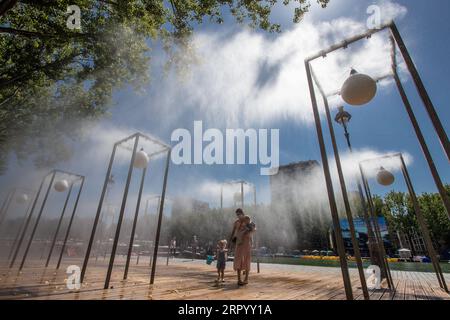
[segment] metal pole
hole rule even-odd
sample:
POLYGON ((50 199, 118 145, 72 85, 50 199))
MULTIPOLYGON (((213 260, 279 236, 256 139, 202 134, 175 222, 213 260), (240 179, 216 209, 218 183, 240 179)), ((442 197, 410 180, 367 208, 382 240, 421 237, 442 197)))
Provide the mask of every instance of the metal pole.
POLYGON ((363 182, 364 189, 366 193, 367 201, 369 208, 370 215, 373 222, 375 231, 375 235, 377 239, 378 247, 380 255, 381 266, 384 271, 387 281, 388 285, 391 290, 395 290, 394 284, 392 278, 388 262, 386 258, 386 253, 380 229, 378 224, 377 217, 374 210, 374 206, 368 182, 362 167, 360 163, 359 165, 360 171, 363 182))
MULTIPOLYGON (((157 210, 155 216, 155 218, 158 213, 160 209, 161 203, 161 196, 156 197, 158 198, 158 203, 157 210)), ((152 253, 150 253, 149 256, 149 265, 151 268, 153 260, 152 255, 152 253)), ((155 249, 153 248, 153 254, 155 249)), ((154 247, 154 243, 153 246, 154 247)), ((150 248, 151 250, 151 247, 150 248)))
POLYGON ((4 209, 6 206, 11 196, 11 194, 16 190, 14 189, 12 190, 10 190, 7 194, 2 204, 0 211, 0 215, 3 215, 4 209))
POLYGON ((448 293, 449 291, 438 260, 436 252, 435 252, 427 223, 421 211, 419 203, 411 181, 405 162, 401 153, 399 156, 401 161, 402 171, 405 181, 407 185, 417 218, 426 246, 434 267, 435 272, 441 287, 448 293))
MULTIPOLYGON (((99 253, 104 246, 103 239, 104 239, 105 231, 105 223, 104 219, 105 215, 105 210, 102 210, 102 212, 99 219, 100 228, 98 238, 99 240, 96 246, 95 250, 95 254, 96 258, 95 260, 97 263, 98 259, 99 253)), ((111 174, 111 176, 108 180, 107 188, 105 194, 105 198, 104 202, 106 202, 106 212, 111 207, 108 203, 106 199, 108 198, 109 191, 111 186, 111 183, 114 183, 114 181, 111 174)))
POLYGON ((83 187, 85 179, 85 177, 81 177, 81 182, 77 196, 74 206, 69 223, 67 229, 63 243, 59 257, 57 264, 56 269, 59 269, 65 249, 67 242, 71 229, 74 218, 77 208, 79 200, 83 187))
POLYGON ((80 283, 83 283, 90 255, 92 248, 93 243, 95 236, 96 230, 102 210, 103 203, 108 184, 111 173, 113 163, 117 147, 117 144, 115 144, 111 155, 110 160, 105 179, 103 187, 102 192, 94 221, 93 227, 88 245, 86 252, 80 277, 80 283))
POLYGON ((25 212, 25 214, 23 218, 23 220, 19 229, 18 230, 8 255, 8 261, 9 261, 13 253, 17 243, 27 220, 28 214, 30 213, 30 209, 33 203, 34 202, 30 201, 25 212))
POLYGON ((443 184, 432 157, 429 149, 426 142, 418 123, 409 100, 396 70, 394 72, 394 78, 400 95, 411 122, 420 145, 427 162, 435 183, 443 202, 445 208, 450 219, 450 200, 448 196, 447 192, 443 184))
MULTIPOLYGON (((377 245, 378 247, 378 244, 372 227, 372 223, 367 212, 368 212, 367 206, 359 179, 357 179, 356 182, 363 212, 363 216, 368 230, 369 250, 371 257, 371 262, 377 265, 382 263, 380 259, 378 262, 378 258, 383 259, 380 255, 380 251, 375 249, 377 245), (373 251, 377 251, 374 253, 373 251)), ((342 122, 344 129, 344 133, 350 153, 353 154, 353 149, 350 140, 350 135, 346 123, 342 122)))
POLYGON ((130 163, 124 192, 120 211, 118 219, 118 222, 115 235, 111 252, 110 260, 106 277, 104 287, 104 289, 108 289, 112 273, 114 262, 122 224, 128 195, 129 187, 132 175, 134 163, 135 158, 139 141, 139 134, 134 137, 135 141, 133 149, 130 163))
POLYGON ((7 197, 7 202, 5 207, 4 210, 0 211, 1 215, 0 222, 0 227, 3 223, 3 222, 5 219, 9 210, 10 205, 14 197, 17 190, 18 189, 14 188, 9 197, 8 199, 7 197))
POLYGON ((62 211, 60 218, 58 222, 57 226, 52 242, 49 252, 46 262, 45 267, 47 268, 49 264, 51 257, 57 238, 64 216, 67 206, 73 187, 73 182, 72 182, 69 189, 64 205, 62 211))
POLYGON ((355 260, 357 265, 360 280, 364 298, 366 300, 370 300, 366 282, 365 273, 363 265, 358 241, 356 238, 356 231, 354 225, 353 217, 349 200, 345 181, 342 169, 340 157, 339 152, 336 141, 333 125, 329 108, 328 101, 324 95, 323 98, 326 114, 330 135, 334 152, 335 160, 336 164, 341 188, 341 192, 343 197, 345 209, 349 226, 351 239, 354 251, 355 260))
POLYGON ((158 218, 157 229, 155 239, 155 246, 153 256, 152 266, 151 270, 150 285, 154 284, 154 281, 156 268, 158 249, 160 237, 161 226, 163 214, 165 196, 167 183, 168 173, 170 161, 171 150, 169 149, 168 151, 164 176, 162 193, 161 195, 159 209, 159 214, 158 218))
POLYGON ((47 174, 43 179, 35 196, 31 210, 28 216, 23 229, 17 246, 15 250, 14 254, 10 263, 9 268, 12 268, 14 264, 21 247, 23 241, 25 236, 34 211, 36 205, 39 197, 42 190, 42 188, 46 178, 47 178, 48 174, 47 174))
POLYGON ((135 213, 130 239, 125 268, 123 279, 124 280, 128 279, 127 278, 129 267, 131 256, 133 250, 133 246, 136 228, 139 213, 140 207, 141 198, 144 185, 144 182, 147 168, 142 169, 142 174, 141 181, 138 196, 135 213))
POLYGON ((242 210, 244 207, 244 182, 242 181, 240 182, 241 186, 241 200, 242 210))
POLYGON ((436 132, 449 161, 450 161, 450 143, 444 128, 441 122, 433 104, 424 85, 419 73, 412 59, 397 27, 393 21, 390 26, 391 33, 395 40, 398 46, 417 89, 436 132))
MULTIPOLYGON (((257 241, 256 240, 257 254, 257 273, 260 273, 260 264, 259 247, 259 237, 257 233, 256 237, 257 241)), ((257 206, 256 191, 256 187, 257 186, 253 185, 254 191, 254 204, 255 216, 256 214, 257 206)))
POLYGON ((339 256, 345 291, 347 300, 353 300, 353 295, 344 245, 340 224, 336 201, 332 184, 330 169, 328 163, 328 158, 321 126, 316 97, 315 94, 310 64, 308 60, 305 60, 305 67, 307 76, 315 123, 321 155, 329 202, 336 238, 337 249, 339 256))
POLYGON ((220 203, 221 213, 223 213, 223 184, 221 185, 220 198, 220 203))
POLYGON ((23 256, 23 258, 19 268, 19 271, 23 269, 28 253, 30 248, 41 217, 43 212, 44 207, 48 198, 49 193, 53 184, 54 179, 57 171, 53 171, 50 182, 45 195, 39 212, 33 229, 31 234, 23 256))
POLYGON ((171 240, 169 236, 169 243, 167 257, 166 262, 166 266, 170 265, 169 264, 169 260, 171 248, 171 240))

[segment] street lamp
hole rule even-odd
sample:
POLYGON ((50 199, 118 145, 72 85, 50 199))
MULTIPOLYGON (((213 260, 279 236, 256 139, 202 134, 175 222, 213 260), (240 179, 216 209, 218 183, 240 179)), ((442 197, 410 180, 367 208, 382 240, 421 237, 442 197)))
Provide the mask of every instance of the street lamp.
MULTIPOLYGON (((372 263, 381 267, 383 277, 385 277, 388 281, 389 288, 393 289, 394 285, 392 282, 388 263, 385 257, 385 252, 384 243, 382 242, 380 230, 377 219, 373 216, 369 217, 368 212, 367 204, 363 193, 363 189, 358 178, 357 182, 357 186, 363 212, 363 215, 368 232, 369 248, 372 263)), ((352 115, 344 109, 344 106, 340 106, 334 120, 344 128, 344 133, 348 147, 352 154, 353 150, 350 139, 350 135, 348 129, 348 124, 352 118, 352 115)))
MULTIPOLYGON (((64 204, 53 239, 48 257, 45 266, 48 267, 56 241, 65 213, 71 194, 74 184, 80 181, 77 197, 73 207, 71 219, 73 219, 77 209, 79 199, 84 185, 85 177, 81 175, 61 170, 53 170, 44 177, 36 194, 30 211, 27 217, 16 248, 9 266, 12 269, 20 250, 26 234, 43 187, 49 176, 50 176, 50 180, 33 227, 25 249, 23 257, 19 267, 19 271, 23 269, 25 263, 42 215, 52 186, 56 192, 64 192, 69 188, 64 204), (55 177, 59 177, 59 180, 55 181, 55 177)), ((70 223, 66 231, 67 236, 70 231, 71 225, 70 223)))
POLYGON ((130 184, 134 168, 142 169, 140 184, 129 244, 126 264, 123 278, 126 279, 134 240, 145 177, 149 159, 162 154, 166 154, 166 160, 163 179, 163 184, 161 196, 156 234, 154 255, 150 278, 150 284, 153 284, 156 268, 156 261, 160 235, 161 226, 169 167, 171 150, 170 146, 156 139, 140 133, 136 133, 119 141, 114 144, 100 198, 93 226, 81 271, 80 282, 83 282, 88 264, 95 235, 102 210, 105 197, 114 161, 117 148, 121 147, 131 152, 131 158, 128 168, 128 172, 123 195, 115 234, 112 246, 110 260, 104 285, 104 289, 108 289, 111 278, 122 225, 129 191, 130 184), (149 155, 142 149, 138 151, 139 142, 144 141, 151 144, 156 149, 153 153, 149 155), (132 142, 133 146, 129 147, 128 142, 132 142))
POLYGON ((353 300, 353 291, 349 272, 346 252, 342 232, 337 204, 333 186, 326 148, 323 134, 322 127, 314 85, 315 82, 322 97, 326 115, 327 123, 331 139, 342 196, 344 201, 345 211, 348 223, 352 245, 364 299, 369 300, 370 298, 368 291, 365 275, 365 271, 363 265, 359 246, 359 242, 356 237, 356 230, 354 224, 352 210, 343 173, 341 162, 330 111, 328 97, 315 75, 310 64, 310 59, 305 60, 305 68, 309 86, 315 125, 317 133, 327 191, 332 219, 336 240, 336 246, 339 257, 345 292, 347 300, 353 300))
POLYGON ((350 151, 352 151, 352 147, 350 142, 350 138, 347 126, 351 119, 352 119, 352 115, 346 111, 344 110, 344 106, 340 106, 338 109, 338 112, 335 117, 335 122, 343 126, 346 139, 348 147, 349 147, 350 151))
POLYGON ((0 227, 3 223, 3 222, 7 216, 12 202, 14 198, 16 203, 16 204, 21 205, 27 203, 29 199, 29 194, 33 192, 29 189, 17 187, 19 188, 14 188, 7 193, 7 195, 4 200, 0 209, 0 227), (20 195, 18 192, 21 191, 20 195))
MULTIPOLYGON (((370 190, 368 179, 365 174, 364 165, 370 162, 378 162, 381 160, 398 158, 403 177, 407 186, 409 194, 417 220, 420 229, 429 255, 440 286, 443 289, 448 293, 448 289, 445 278, 442 272, 441 265, 440 267, 438 256, 433 246, 432 240, 427 222, 422 212, 405 162, 402 153, 398 153, 396 154, 387 155, 376 158, 364 160, 359 163, 359 168, 362 176, 367 198, 370 204, 371 211, 375 210, 374 209, 372 196, 370 190)), ((381 170, 377 173, 377 181, 378 179, 378 175, 381 170)), ((389 176, 393 174, 389 172, 389 176)))
MULTIPOLYGON (((335 156, 342 191, 345 204, 346 200, 345 183, 342 178, 341 166, 335 143, 330 121, 328 102, 328 97, 343 93, 341 92, 330 94, 325 93, 314 74, 311 63, 320 58, 324 58, 329 54, 340 49, 346 49, 349 45, 365 39, 369 39, 372 35, 388 29, 390 30, 392 71, 388 74, 373 80, 377 81, 389 78, 394 78, 405 108, 412 124, 436 185, 450 219, 450 201, 433 160, 408 98, 400 80, 396 58, 396 52, 397 46, 400 51, 435 130, 446 155, 450 160, 450 143, 432 102, 395 23, 393 21, 377 29, 372 29, 333 45, 305 59, 305 67, 311 99, 313 113, 321 155, 329 202, 334 226, 338 236, 337 245, 347 299, 354 299, 346 261, 343 240, 339 237, 340 227, 336 200, 332 183, 331 174, 318 105, 314 84, 318 87, 324 100, 335 156)), ((352 96, 353 90, 357 85, 356 81, 351 81, 341 88, 344 92, 344 98, 357 105, 362 102, 371 100, 370 97, 374 91, 373 84, 369 85, 370 79, 365 79, 367 90, 365 96, 361 92, 361 96, 352 96)), ((352 77, 357 74, 353 71, 352 77)))
POLYGON ((16 202, 19 206, 26 204, 28 201, 28 205, 26 206, 25 213, 22 219, 22 221, 19 227, 9 250, 8 261, 13 253, 20 236, 30 210, 32 202, 28 200, 30 195, 34 194, 34 191, 24 188, 18 187, 20 188, 15 188, 10 191, 7 195, 4 201, 0 210, 0 228, 7 215, 12 201, 15 196, 16 202), (21 191, 22 193, 16 196, 18 191, 21 191))

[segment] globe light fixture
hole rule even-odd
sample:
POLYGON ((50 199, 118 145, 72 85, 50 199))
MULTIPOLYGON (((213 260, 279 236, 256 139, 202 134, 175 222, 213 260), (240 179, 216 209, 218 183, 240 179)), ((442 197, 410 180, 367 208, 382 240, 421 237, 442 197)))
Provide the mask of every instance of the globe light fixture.
POLYGON ((69 184, 67 180, 65 179, 60 180, 56 181, 54 185, 54 189, 58 192, 62 192, 66 191, 69 187, 69 184))
POLYGON ((360 106, 368 103, 375 97, 377 90, 377 85, 375 80, 369 76, 365 74, 358 73, 356 70, 352 69, 350 73, 350 77, 345 81, 341 89, 341 95, 344 101, 349 104, 353 106, 360 106))
POLYGON ((136 152, 134 163, 135 164, 133 164, 135 168, 143 169, 147 167, 149 161, 149 157, 148 154, 141 149, 140 151, 136 152))
POLYGON ((20 195, 16 198, 16 202, 19 204, 23 204, 27 202, 28 202, 29 198, 27 194, 24 193, 20 195))
POLYGON ((380 185, 387 186, 389 186, 393 184, 395 180, 395 178, 393 174, 387 170, 382 167, 381 167, 376 177, 377 181, 380 185))

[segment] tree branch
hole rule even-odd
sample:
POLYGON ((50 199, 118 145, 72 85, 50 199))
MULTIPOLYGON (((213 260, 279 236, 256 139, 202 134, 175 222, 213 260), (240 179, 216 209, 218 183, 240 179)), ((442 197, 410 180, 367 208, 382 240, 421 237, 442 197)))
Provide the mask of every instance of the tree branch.
POLYGON ((0 33, 5 33, 9 34, 16 35, 28 38, 78 38, 85 37, 94 36, 93 34, 85 33, 76 33, 76 32, 60 34, 55 33, 51 34, 46 34, 38 32, 24 30, 6 27, 0 27, 0 33))

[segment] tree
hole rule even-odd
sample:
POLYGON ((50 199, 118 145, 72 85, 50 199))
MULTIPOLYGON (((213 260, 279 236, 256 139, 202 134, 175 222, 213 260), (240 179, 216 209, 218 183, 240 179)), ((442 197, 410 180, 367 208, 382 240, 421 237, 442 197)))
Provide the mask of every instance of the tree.
MULTIPOLYGON (((401 232, 407 237, 409 242, 413 243, 412 239, 414 235, 419 233, 419 230, 415 212, 413 208, 412 202, 409 196, 403 192, 390 191, 384 198, 382 211, 387 221, 387 223, 391 232, 401 232)), ((410 248, 413 254, 415 255, 414 248, 410 248)))
MULTIPOLYGON (((439 252, 443 253, 450 248, 450 221, 443 205, 442 199, 438 193, 424 193, 418 197, 419 204, 427 222, 435 247, 439 249, 439 252)), ((446 185, 446 189, 448 194, 450 195, 450 185, 446 185)))
MULTIPOLYGON (((128 85, 140 90, 149 80, 149 64, 151 49, 157 40, 162 42, 167 53, 167 64, 179 70, 190 64, 190 38, 195 26, 207 20, 221 24, 228 11, 239 22, 271 32, 280 31, 280 26, 270 21, 271 9, 280 1, 272 0, 260 1, 250 0, 89 0, 2 0, 0 6, 0 132, 0 169, 5 169, 7 155, 11 150, 20 157, 24 157, 31 152, 20 152, 24 148, 22 137, 37 139, 47 145, 64 146, 64 142, 45 141, 49 137, 64 136, 64 128, 68 122, 73 123, 80 119, 95 119, 107 113, 113 91, 128 85), (69 5, 77 5, 81 11, 81 30, 71 30, 66 26, 68 16, 66 12, 69 5), (54 131, 46 135, 41 135, 43 126, 54 131)), ((295 22, 299 22, 310 5, 308 0, 283 0, 283 4, 298 2, 293 16, 295 22)), ((47 165, 61 158, 48 159, 42 157, 36 164, 47 165)), ((324 8, 329 0, 317 0, 324 8)), ((62 160, 66 157, 66 153, 62 152, 62 160)), ((37 144, 32 141, 28 147, 37 144)))

